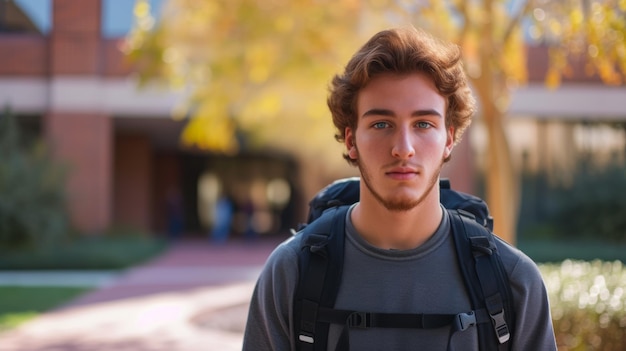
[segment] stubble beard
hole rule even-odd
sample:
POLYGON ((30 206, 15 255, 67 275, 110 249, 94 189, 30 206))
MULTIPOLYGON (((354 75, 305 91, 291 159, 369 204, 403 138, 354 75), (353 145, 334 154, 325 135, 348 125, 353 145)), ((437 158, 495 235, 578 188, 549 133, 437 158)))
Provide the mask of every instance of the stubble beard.
POLYGON ((430 177, 427 182, 427 186, 424 192, 416 199, 412 199, 407 197, 401 198, 385 198, 376 190, 372 184, 370 174, 367 168, 361 163, 360 159, 357 159, 357 163, 361 176, 362 181, 376 200, 384 207, 388 210, 394 212, 406 212, 411 210, 421 204, 424 200, 435 188, 435 186, 438 182, 441 170, 445 161, 442 156, 442 160, 437 169, 430 177))

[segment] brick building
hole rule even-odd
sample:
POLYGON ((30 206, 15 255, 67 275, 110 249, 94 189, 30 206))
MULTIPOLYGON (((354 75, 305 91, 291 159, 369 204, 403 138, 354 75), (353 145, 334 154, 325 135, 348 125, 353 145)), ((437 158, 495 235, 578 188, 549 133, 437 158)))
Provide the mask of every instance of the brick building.
MULTIPOLYGON (((181 148, 177 139, 185 123, 169 119, 169 112, 180 97, 170 92, 148 88, 140 91, 131 77, 132 72, 119 48, 124 35, 109 37, 103 35, 106 7, 111 1, 90 0, 86 1, 56 0, 38 2, 37 6, 48 3, 51 27, 47 33, 42 33, 16 1, 0 1, 0 103, 9 107, 23 124, 42 136, 48 141, 56 158, 71 168, 67 188, 72 224, 84 233, 99 233, 113 225, 125 225, 148 231, 164 232, 167 228, 168 197, 176 193, 182 194, 187 230, 203 231, 209 224, 198 212, 203 205, 198 203, 198 181, 208 168, 221 179, 230 181, 226 186, 239 189, 251 187, 249 179, 241 179, 241 175, 256 174, 261 177, 271 176, 290 181, 294 178, 295 167, 281 167, 294 162, 289 157, 277 155, 242 155, 241 159, 253 159, 234 168, 222 166, 229 162, 222 157, 198 154, 181 148)), ((235 200, 246 201, 245 195, 233 194, 235 200)), ((132 10, 133 1, 127 1, 127 10, 132 10)))

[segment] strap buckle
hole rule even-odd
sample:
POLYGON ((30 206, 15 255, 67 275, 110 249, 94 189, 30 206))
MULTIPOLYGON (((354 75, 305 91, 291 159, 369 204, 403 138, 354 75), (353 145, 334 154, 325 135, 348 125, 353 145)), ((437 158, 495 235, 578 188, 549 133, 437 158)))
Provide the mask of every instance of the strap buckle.
POLYGON ((506 323, 504 313, 504 308, 498 312, 493 314, 490 313, 491 320, 498 339, 501 345, 510 339, 510 334, 509 329, 506 323))
POLYGON ((476 320, 476 316, 472 310, 471 312, 467 313, 461 313, 457 314, 455 319, 454 320, 454 321, 456 325, 456 329, 459 331, 464 331, 469 328, 476 325, 477 321, 476 320))
POLYGON ((300 334, 298 338, 299 340, 299 341, 311 344, 314 344, 314 339, 312 335, 302 334, 300 334))
POLYGON ((347 326, 351 328, 367 328, 371 326, 371 314, 364 312, 353 312, 347 317, 346 322, 347 326))

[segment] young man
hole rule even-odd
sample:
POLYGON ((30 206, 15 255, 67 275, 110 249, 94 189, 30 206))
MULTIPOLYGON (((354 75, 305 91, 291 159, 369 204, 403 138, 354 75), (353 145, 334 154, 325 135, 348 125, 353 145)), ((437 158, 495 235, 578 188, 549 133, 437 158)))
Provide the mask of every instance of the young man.
MULTIPOLYGON (((462 69, 459 49, 453 45, 441 42, 416 29, 395 29, 380 32, 373 37, 352 57, 344 72, 333 79, 328 104, 338 133, 336 137, 347 146, 345 158, 361 172, 360 201, 350 208, 346 217, 344 262, 341 282, 335 304, 336 309, 393 313, 421 313, 444 314, 472 310, 456 257, 449 215, 440 204, 438 180, 442 166, 450 158, 452 150, 471 121, 475 104, 462 69)), ((251 303, 244 339, 244 350, 295 350, 293 298, 299 277, 298 252, 302 246, 302 237, 297 235, 278 247, 269 258, 257 284, 251 303)), ((508 275, 515 309, 515 325, 510 342, 513 350, 556 350, 548 302, 543 282, 535 264, 521 252, 499 241, 498 249, 508 275)), ((476 327, 452 335, 449 328, 422 329, 392 328, 356 329, 349 330, 350 350, 479 350, 476 327)), ((331 325, 326 348, 335 351, 343 329, 343 325, 331 325)))

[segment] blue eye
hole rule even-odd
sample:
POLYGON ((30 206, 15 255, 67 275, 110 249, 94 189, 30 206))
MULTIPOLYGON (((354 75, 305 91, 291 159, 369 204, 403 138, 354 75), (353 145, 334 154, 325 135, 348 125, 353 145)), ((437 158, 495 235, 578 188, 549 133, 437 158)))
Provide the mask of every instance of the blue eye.
POLYGON ((432 127, 431 126, 431 124, 427 122, 418 122, 417 125, 419 128, 424 128, 424 129, 432 127))
POLYGON ((377 122, 373 124, 373 128, 378 129, 383 129, 387 127, 388 125, 388 123, 386 122, 377 122))

